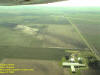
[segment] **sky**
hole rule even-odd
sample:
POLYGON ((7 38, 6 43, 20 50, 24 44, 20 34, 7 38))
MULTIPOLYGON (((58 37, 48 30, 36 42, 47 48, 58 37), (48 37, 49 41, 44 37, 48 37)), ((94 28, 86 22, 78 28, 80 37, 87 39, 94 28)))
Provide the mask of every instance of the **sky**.
POLYGON ((42 5, 55 6, 100 6, 100 0, 68 0, 64 1, 56 2, 52 3, 44 4, 42 5))

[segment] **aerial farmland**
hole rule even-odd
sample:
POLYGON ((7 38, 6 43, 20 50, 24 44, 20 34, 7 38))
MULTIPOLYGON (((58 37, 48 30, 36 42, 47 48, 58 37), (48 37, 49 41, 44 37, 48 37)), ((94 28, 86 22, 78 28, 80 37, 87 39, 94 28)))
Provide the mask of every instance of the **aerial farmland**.
MULTIPOLYGON (((33 69, 33 71, 23 72, 18 71, 11 75, 71 75, 72 75, 72 74, 69 69, 63 68, 61 65, 62 59, 67 55, 69 50, 79 51, 82 55, 83 52, 85 57, 89 53, 93 54, 92 53, 98 57, 99 58, 100 49, 99 44, 100 46, 100 24, 99 26, 100 22, 99 23, 100 16, 99 11, 100 13, 99 7, 94 8, 92 7, 52 7, 46 6, 48 7, 42 6, 34 6, 28 5, 30 6, 15 6, 11 7, 1 6, 0 9, 0 57, 0 62, 3 64, 15 64, 17 68, 24 68, 33 69)), ((96 68, 97 69, 90 68, 83 70, 73 75, 85 75, 93 75, 97 75, 97 73, 100 73, 100 69, 96 68)), ((1 74, 4 75, 9 75, 11 74, 1 74)))

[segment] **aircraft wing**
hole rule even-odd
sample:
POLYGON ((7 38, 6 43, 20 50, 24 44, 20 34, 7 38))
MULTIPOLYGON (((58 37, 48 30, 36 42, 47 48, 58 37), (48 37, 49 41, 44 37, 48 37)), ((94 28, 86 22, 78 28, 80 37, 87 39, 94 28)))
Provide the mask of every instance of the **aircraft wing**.
POLYGON ((39 4, 48 3, 60 1, 65 1, 63 0, 0 0, 0 6, 4 6, 13 5, 24 5, 35 4, 39 4))
POLYGON ((71 67, 72 72, 75 72, 75 67, 77 66, 81 67, 85 67, 87 65, 78 63, 73 63, 63 62, 62 65, 65 66, 71 67))
POLYGON ((71 63, 63 62, 62 65, 65 66, 78 66, 82 67, 87 66, 85 64, 75 63, 71 63))

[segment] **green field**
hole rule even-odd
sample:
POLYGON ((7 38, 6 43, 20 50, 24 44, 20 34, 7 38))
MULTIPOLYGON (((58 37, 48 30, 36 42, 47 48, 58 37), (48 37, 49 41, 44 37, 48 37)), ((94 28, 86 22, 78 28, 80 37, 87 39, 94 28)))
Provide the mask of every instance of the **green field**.
POLYGON ((16 47, 12 46, 14 47, 7 46, 3 46, 1 47, 0 45, 0 59, 11 58, 15 59, 13 58, 18 59, 16 58, 21 59, 31 59, 46 60, 55 60, 59 61, 65 54, 65 53, 64 49, 49 48, 32 48, 28 47, 30 48, 26 47, 16 47))

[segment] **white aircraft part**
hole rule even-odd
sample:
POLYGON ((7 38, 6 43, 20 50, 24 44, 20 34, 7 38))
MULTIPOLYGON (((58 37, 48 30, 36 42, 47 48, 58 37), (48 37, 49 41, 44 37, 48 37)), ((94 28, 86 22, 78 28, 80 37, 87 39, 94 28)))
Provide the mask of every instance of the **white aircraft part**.
POLYGON ((71 67, 72 72, 75 72, 75 68, 76 67, 72 66, 71 67))
POLYGON ((61 64, 64 66, 71 67, 71 71, 74 72, 75 72, 75 67, 83 67, 87 65, 83 64, 77 63, 72 63, 64 62, 61 64))
POLYGON ((82 67, 83 66, 87 66, 85 64, 75 63, 71 63, 63 62, 62 65, 65 66, 78 66, 82 67))

